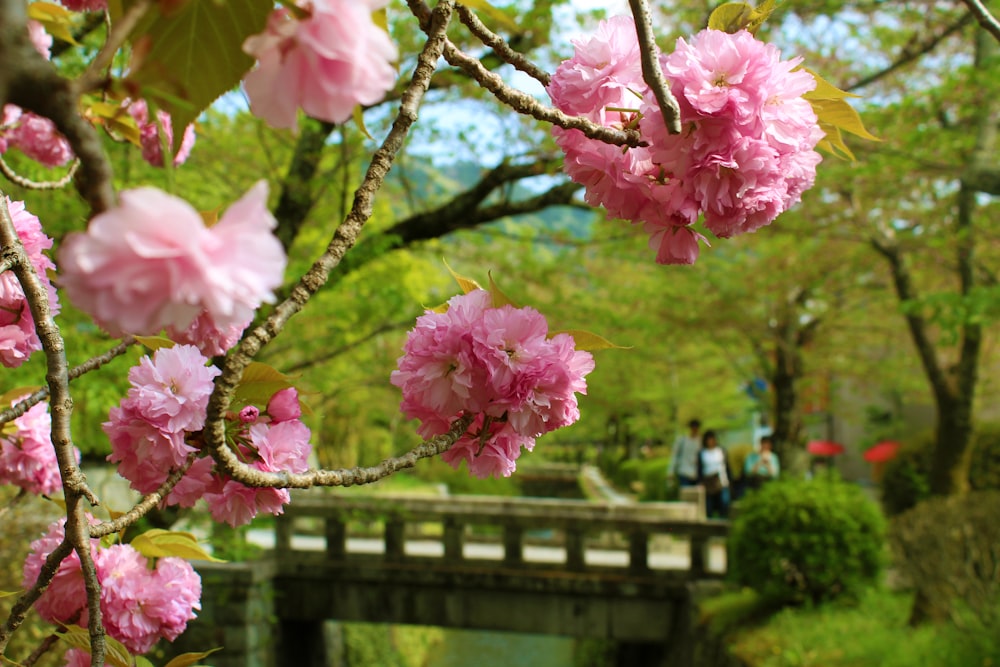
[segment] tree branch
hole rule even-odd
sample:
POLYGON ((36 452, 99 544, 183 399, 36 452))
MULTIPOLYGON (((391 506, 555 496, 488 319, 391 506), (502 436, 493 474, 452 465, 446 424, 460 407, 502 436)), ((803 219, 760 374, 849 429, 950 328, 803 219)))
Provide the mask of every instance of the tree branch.
POLYGON ((459 4, 456 9, 462 23, 485 45, 491 48, 500 59, 532 77, 547 87, 551 77, 547 72, 528 60, 526 56, 516 51, 500 36, 494 33, 466 6, 459 4))
POLYGON ((673 97, 658 61, 658 49, 655 42, 653 25, 647 0, 628 0, 634 18, 640 51, 643 79, 653 92, 664 119, 669 134, 680 134, 680 112, 677 100, 673 97))
POLYGON ((445 34, 453 9, 453 0, 442 0, 436 7, 431 18, 428 38, 419 56, 410 84, 404 93, 398 114, 384 142, 374 154, 362 184, 357 189, 350 214, 338 228, 324 253, 293 289, 288 299, 279 304, 263 324, 254 328, 227 358, 208 404, 204 433, 206 445, 223 471, 237 481, 254 486, 275 485, 279 486, 324 484, 335 485, 343 483, 344 477, 340 474, 305 473, 300 475, 265 474, 241 462, 227 446, 225 440, 225 415, 244 370, 260 350, 278 334, 290 317, 300 311, 314 294, 327 282, 330 273, 354 245, 364 225, 372 214, 374 196, 380 188, 411 127, 417 118, 417 111, 447 40, 445 34))
POLYGON ((1000 43, 1000 22, 993 16, 985 5, 979 0, 961 0, 967 6, 982 28, 986 30, 996 40, 1000 43))

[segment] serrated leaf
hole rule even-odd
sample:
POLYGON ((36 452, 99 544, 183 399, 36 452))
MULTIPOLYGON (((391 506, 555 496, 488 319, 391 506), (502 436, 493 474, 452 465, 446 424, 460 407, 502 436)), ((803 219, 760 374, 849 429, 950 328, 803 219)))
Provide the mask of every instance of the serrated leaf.
POLYGON ((204 652, 192 653, 186 653, 176 656, 163 667, 193 667, 199 663, 202 659, 223 649, 221 647, 217 647, 204 652))
POLYGON ((475 290, 482 289, 482 287, 474 280, 457 274, 450 266, 446 260, 442 260, 451 275, 456 281, 465 295, 475 290))
POLYGON ((489 273, 489 289, 492 299, 492 306, 495 308, 499 308, 508 305, 518 308, 517 304, 506 295, 495 283, 491 273, 489 273))
POLYGON ((260 362, 251 362, 244 371, 239 384, 234 393, 234 403, 265 405, 277 391, 295 386, 290 377, 271 366, 260 362))
POLYGON ((135 336, 136 341, 141 344, 152 352, 164 348, 168 349, 173 347, 177 344, 168 338, 160 336, 135 336))
POLYGON ((593 351, 607 349, 629 349, 631 348, 616 345, 601 336, 590 332, 579 330, 563 330, 549 332, 547 337, 551 339, 557 335, 562 334, 568 334, 573 338, 575 345, 575 349, 580 350, 593 351))
POLYGON ((708 28, 729 33, 735 33, 745 28, 750 22, 753 16, 754 8, 747 3, 735 2, 729 2, 721 5, 711 12, 708 22, 708 28))
MULTIPOLYGON (((105 635, 105 663, 116 667, 133 667, 133 658, 129 651, 121 643, 110 636, 105 635)), ((66 631, 56 633, 61 639, 74 648, 90 653, 90 640, 88 630, 76 625, 66 626, 66 631)))
POLYGON ((210 555, 198 542, 197 538, 191 533, 180 531, 168 531, 161 529, 151 529, 134 538, 130 543, 131 546, 148 558, 172 557, 178 557, 190 560, 205 560, 215 562, 226 562, 210 555))
POLYGON ((78 43, 72 35, 73 15, 65 7, 46 2, 34 2, 29 5, 27 9, 28 18, 39 22, 50 35, 62 41, 77 45, 78 43))
POLYGON ((844 100, 830 99, 814 99, 809 100, 821 124, 824 123, 856 135, 862 138, 874 141, 882 141, 877 137, 871 134, 864 126, 859 113, 844 100))
POLYGON ((505 28, 514 32, 521 32, 521 26, 502 10, 495 7, 485 0, 464 0, 460 3, 469 8, 479 12, 500 24, 505 28))
POLYGON ((144 97, 170 113, 175 127, 173 153, 178 150, 184 134, 181 128, 191 123, 222 94, 235 87, 254 64, 254 59, 241 50, 246 37, 262 32, 273 6, 272 0, 191 0, 168 14, 158 13, 152 21, 146 22, 132 36, 132 44, 144 42, 141 59, 134 64, 128 81, 142 88, 144 97))
POLYGON ((820 123, 819 125, 826 135, 824 139, 820 140, 817 144, 817 148, 824 150, 839 158, 855 161, 856 159, 853 153, 845 143, 839 129, 828 124, 820 123))
POLYGON ((810 68, 802 67, 801 69, 809 73, 816 81, 816 88, 803 94, 803 98, 808 99, 842 99, 852 97, 858 98, 862 96, 839 89, 810 68))

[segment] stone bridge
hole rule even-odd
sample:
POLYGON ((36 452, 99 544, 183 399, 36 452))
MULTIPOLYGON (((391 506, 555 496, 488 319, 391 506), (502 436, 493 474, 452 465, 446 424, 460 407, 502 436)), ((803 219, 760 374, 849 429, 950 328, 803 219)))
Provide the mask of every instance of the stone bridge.
POLYGON ((322 628, 325 620, 430 625, 455 628, 499 630, 616 640, 626 647, 627 663, 645 666, 690 664, 691 597, 704 582, 724 575, 726 522, 705 520, 699 488, 685 502, 628 504, 546 499, 485 497, 362 496, 339 493, 298 494, 277 521, 274 534, 253 536, 273 547, 264 560, 238 564, 197 563, 206 589, 201 616, 183 636, 180 651, 225 645, 225 650, 212 656, 214 665, 326 665, 322 628))

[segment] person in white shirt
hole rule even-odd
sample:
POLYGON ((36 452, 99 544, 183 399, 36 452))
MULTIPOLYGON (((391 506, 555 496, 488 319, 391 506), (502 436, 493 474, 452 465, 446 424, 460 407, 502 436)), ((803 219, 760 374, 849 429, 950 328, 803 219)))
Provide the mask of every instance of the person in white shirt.
POLYGON ((674 444, 668 474, 671 478, 675 478, 677 483, 681 487, 690 487, 698 484, 698 455, 701 445, 699 436, 701 425, 699 419, 691 419, 688 424, 688 433, 679 435, 674 444))
POLYGON ((704 434, 701 448, 697 461, 698 483, 705 487, 706 503, 706 513, 708 517, 727 518, 730 504, 730 486, 731 474, 726 450, 720 446, 715 431, 707 430, 704 434))

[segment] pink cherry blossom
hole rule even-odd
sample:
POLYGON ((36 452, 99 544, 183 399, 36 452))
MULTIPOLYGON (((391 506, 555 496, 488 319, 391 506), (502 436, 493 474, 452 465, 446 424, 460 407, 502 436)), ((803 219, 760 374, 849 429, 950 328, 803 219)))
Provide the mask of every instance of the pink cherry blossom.
POLYGON ((60 0, 61 4, 72 11, 96 11, 105 10, 107 7, 107 0, 60 0))
MULTIPOLYGON (((86 626, 88 618, 86 591, 78 554, 74 550, 60 564, 48 587, 41 595, 35 605, 36 610, 42 618, 51 623, 63 624, 74 623, 86 626)), ((63 540, 65 519, 61 519, 49 525, 45 536, 32 542, 23 569, 22 587, 26 589, 34 585, 37 580, 45 560, 49 554, 55 550, 63 540)), ((91 554, 96 556, 99 540, 91 539, 91 554)))
POLYGON ((401 407, 407 417, 421 419, 419 431, 425 438, 446 432, 454 420, 465 413, 477 416, 471 428, 442 457, 456 468, 464 459, 472 473, 478 476, 510 476, 522 449, 532 449, 536 436, 575 422, 580 417, 575 393, 586 393, 585 375, 593 369, 593 359, 589 353, 576 350, 572 337, 564 333, 548 338, 548 325, 543 316, 532 308, 492 307, 490 294, 480 289, 449 299, 447 312, 428 312, 419 318, 408 338, 390 382, 401 388, 403 396, 401 407))
POLYGON ((194 507, 197 502, 203 498, 208 490, 215 488, 217 481, 214 471, 214 460, 208 455, 197 459, 170 492, 165 501, 165 505, 178 505, 182 507, 194 507))
MULTIPOLYGON (((15 485, 35 494, 55 495, 61 490, 62 484, 58 464, 50 434, 51 422, 48 410, 48 404, 43 402, 35 405, 22 415, 13 421, 13 429, 5 429, 4 435, 0 435, 0 482, 15 485)), ((74 446, 75 457, 79 461, 79 452, 74 446)))
POLYGON ((574 57, 560 64, 547 90, 554 103, 566 113, 586 116, 594 120, 603 120, 607 107, 637 108, 639 100, 631 91, 644 88, 638 40, 634 23, 630 17, 618 16, 601 22, 592 38, 574 40, 575 52, 574 57))
MULTIPOLYGON (((25 298, 24 292, 12 271, 0 273, 0 363, 8 367, 19 367, 33 352, 41 349, 41 343, 35 332, 34 321, 25 298)), ((16 231, 35 270, 47 290, 50 310, 54 316, 59 313, 60 307, 57 294, 48 277, 48 271, 56 267, 43 252, 52 247, 52 240, 43 233, 39 220, 25 209, 23 202, 7 200, 8 209, 12 217, 16 231)))
POLYGON ((162 348, 155 351, 152 358, 145 356, 129 372, 129 380, 132 386, 128 391, 129 405, 147 421, 168 433, 199 431, 204 423, 206 406, 214 388, 213 379, 222 373, 218 368, 206 365, 208 361, 195 346, 187 345, 177 345, 170 348, 162 348))
MULTIPOLYGON (((81 649, 73 648, 69 648, 64 655, 65 663, 65 667, 91 667, 91 654, 88 652, 81 649)), ((105 667, 112 667, 109 663, 105 663, 105 667)))
POLYGON ((165 481, 171 470, 183 465, 188 455, 197 451, 195 447, 187 444, 184 432, 167 432, 151 423, 127 400, 110 410, 109 421, 101 425, 111 443, 111 452, 106 459, 118 464, 118 473, 130 482, 130 486, 141 493, 149 493, 155 490, 165 481))
POLYGON ((51 48, 53 41, 52 36, 46 32, 44 26, 36 20, 29 20, 27 23, 29 33, 29 37, 35 49, 47 59, 51 59, 51 48))
POLYGON ((57 167, 65 164, 73 158, 73 152, 68 142, 58 131, 54 123, 47 118, 28 112, 22 112, 13 128, 7 130, 6 139, 8 146, 17 148, 28 157, 47 167, 57 167))
POLYGON ((158 333, 164 327, 183 332, 202 315, 209 320, 201 325, 223 331, 233 326, 245 326, 260 303, 274 301, 273 291, 282 281, 286 258, 281 245, 271 231, 277 223, 266 208, 267 185, 261 181, 227 210, 217 224, 207 229, 199 213, 183 200, 150 187, 122 192, 120 205, 93 218, 86 233, 69 234, 60 251, 64 287, 72 300, 113 335, 158 333))
POLYGON ((297 390, 293 387, 288 387, 277 392, 271 397, 267 405, 266 412, 270 416, 273 423, 278 423, 293 420, 297 420, 301 415, 301 408, 297 390))
POLYGON ((165 637, 172 642, 195 616, 195 610, 200 608, 201 584, 200 579, 187 562, 175 557, 159 558, 155 570, 150 570, 146 558, 132 547, 125 544, 119 544, 100 550, 94 560, 101 585, 101 609, 105 626, 109 634, 135 653, 147 653, 158 639, 165 637))
MULTIPOLYGON (((127 110, 138 126, 142 156, 151 165, 160 167, 164 164, 162 151, 163 145, 172 146, 174 138, 171 118, 168 112, 161 109, 157 109, 155 121, 150 119, 146 101, 140 99, 128 104, 127 110)), ((189 155, 195 142, 194 124, 190 124, 185 127, 182 139, 173 160, 173 165, 178 166, 184 163, 189 155)))
POLYGON ((167 332, 170 338, 176 342, 193 345, 199 348, 203 354, 209 357, 223 355, 239 341, 244 331, 251 320, 249 318, 246 322, 233 324, 223 329, 218 328, 208 311, 202 311, 185 330, 179 331, 174 326, 167 326, 167 332))
MULTIPOLYGON (((291 501, 288 489, 260 488, 250 488, 231 479, 206 492, 204 496, 214 520, 227 523, 234 527, 247 524, 259 513, 277 515, 282 513, 284 505, 291 501)), ((258 463, 255 467, 261 467, 258 463)))
POLYGON ((565 169, 572 179, 584 186, 587 203, 603 206, 610 215, 644 225, 659 263, 694 263, 702 236, 690 228, 704 214, 705 226, 719 238, 755 231, 799 200, 801 193, 812 186, 819 157, 812 149, 823 136, 811 107, 801 96, 816 86, 812 76, 798 68, 800 58, 782 61, 777 47, 760 42, 745 31, 732 34, 706 29, 689 41, 679 40, 673 53, 660 56, 660 63, 680 108, 683 132, 669 135, 658 104, 642 80, 631 18, 602 22, 594 38, 577 41, 574 56, 560 65, 547 89, 557 107, 616 129, 638 129, 646 146, 625 149, 589 139, 577 130, 554 129, 557 142, 566 154, 565 169))
POLYGON ((248 54, 259 60, 258 66, 246 76, 244 84, 253 112, 276 128, 295 128, 297 110, 300 106, 308 116, 338 124, 348 119, 357 105, 369 105, 380 101, 396 81, 396 73, 392 63, 397 57, 397 51, 386 32, 372 21, 372 13, 385 5, 387 0, 300 0, 299 5, 309 16, 299 21, 287 9, 281 8, 272 13, 265 32, 247 39, 243 47, 248 54))

